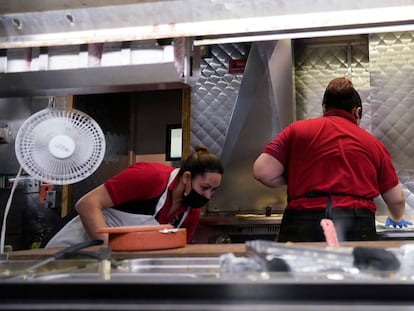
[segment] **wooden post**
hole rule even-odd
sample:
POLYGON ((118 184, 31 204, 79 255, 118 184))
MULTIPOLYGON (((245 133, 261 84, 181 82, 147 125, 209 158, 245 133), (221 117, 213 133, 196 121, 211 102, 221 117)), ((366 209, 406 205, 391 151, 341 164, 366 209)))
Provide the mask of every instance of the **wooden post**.
POLYGON ((184 87, 182 90, 182 140, 183 138, 182 148, 183 158, 185 158, 190 154, 191 140, 190 142, 191 126, 191 87, 184 87))
MULTIPOLYGON (((61 217, 63 217, 69 214, 69 213, 73 208, 73 189, 72 185, 63 185, 62 187, 61 208, 61 217)), ((73 106, 73 96, 67 96, 66 99, 66 107, 68 108, 72 108, 73 106)))

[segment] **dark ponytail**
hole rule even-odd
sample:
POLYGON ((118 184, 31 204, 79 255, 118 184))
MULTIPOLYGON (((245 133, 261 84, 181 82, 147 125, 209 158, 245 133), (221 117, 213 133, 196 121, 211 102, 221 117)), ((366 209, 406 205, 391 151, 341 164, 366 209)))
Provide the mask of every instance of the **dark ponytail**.
POLYGON ((190 171, 193 177, 209 172, 223 174, 224 170, 222 166, 221 162, 218 158, 214 153, 210 152, 206 146, 199 145, 195 147, 195 151, 186 158, 186 159, 181 162, 181 167, 179 173, 180 176, 186 171, 190 171))

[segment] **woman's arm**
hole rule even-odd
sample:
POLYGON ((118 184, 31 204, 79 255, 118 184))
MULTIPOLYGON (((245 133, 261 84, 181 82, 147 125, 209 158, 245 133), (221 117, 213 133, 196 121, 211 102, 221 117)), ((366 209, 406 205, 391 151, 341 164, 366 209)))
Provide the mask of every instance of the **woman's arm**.
POLYGON ((96 188, 92 190, 79 199, 75 206, 75 208, 79 215, 85 230, 91 239, 98 239, 103 240, 106 245, 108 242, 108 234, 96 233, 96 230, 107 226, 102 210, 113 206, 113 202, 109 194, 104 185, 101 185, 96 188))
POLYGON ((286 184, 285 178, 283 177, 284 169, 283 165, 274 157, 266 153, 262 153, 256 160, 253 166, 253 174, 254 178, 263 184, 268 187, 274 188, 286 184))
POLYGON ((394 221, 399 222, 403 217, 405 209, 405 200, 403 192, 401 187, 398 183, 396 186, 392 188, 381 194, 381 195, 385 202, 390 213, 391 217, 394 221))

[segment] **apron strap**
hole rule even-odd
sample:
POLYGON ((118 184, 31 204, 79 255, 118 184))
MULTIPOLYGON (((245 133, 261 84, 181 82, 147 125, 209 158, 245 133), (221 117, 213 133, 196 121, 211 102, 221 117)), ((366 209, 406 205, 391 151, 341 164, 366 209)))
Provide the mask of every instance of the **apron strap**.
MULTIPOLYGON (((168 191, 168 189, 171 184, 177 175, 180 169, 178 167, 171 172, 165 191, 162 194, 157 204, 155 211, 154 217, 156 216, 163 206, 164 206, 168 191)), ((187 207, 187 209, 183 214, 177 226, 175 226, 176 228, 180 228, 190 211, 191 207, 187 207)))
POLYGON ((178 173, 180 169, 178 168, 177 168, 173 170, 170 175, 169 178, 167 185, 164 191, 160 197, 156 206, 154 215, 153 216, 155 217, 164 205, 167 197, 168 189, 171 184, 174 180, 178 173))
POLYGON ((187 207, 187 209, 184 213, 183 216, 182 216, 180 221, 176 227, 176 228, 180 228, 187 216, 191 208, 192 207, 187 207))
POLYGON ((322 191, 310 191, 305 193, 305 195, 297 197, 296 200, 297 198, 306 197, 310 198, 321 197, 327 197, 327 204, 325 208, 325 218, 331 219, 332 217, 332 196, 349 196, 366 200, 373 200, 373 198, 369 198, 351 194, 338 192, 331 192, 333 193, 322 191))
POLYGON ((372 198, 366 197, 352 194, 339 192, 335 192, 317 191, 308 191, 310 192, 306 192, 305 195, 297 197, 295 199, 303 197, 314 198, 314 197, 333 196, 348 196, 365 200, 369 200, 371 201, 374 199, 372 198))

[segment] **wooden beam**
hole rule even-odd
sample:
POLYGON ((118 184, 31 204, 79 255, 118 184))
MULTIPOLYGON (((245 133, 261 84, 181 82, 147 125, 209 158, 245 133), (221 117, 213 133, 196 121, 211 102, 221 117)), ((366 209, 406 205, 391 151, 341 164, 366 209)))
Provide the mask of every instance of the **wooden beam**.
MULTIPOLYGON (((64 185, 62 186, 61 207, 61 216, 62 218, 69 214, 69 213, 73 208, 73 189, 72 185, 64 185)), ((66 99, 66 107, 69 108, 73 108, 73 96, 67 96, 66 99)))

